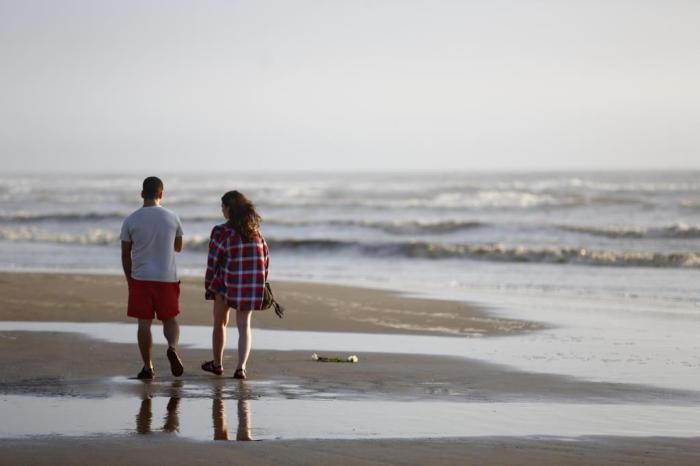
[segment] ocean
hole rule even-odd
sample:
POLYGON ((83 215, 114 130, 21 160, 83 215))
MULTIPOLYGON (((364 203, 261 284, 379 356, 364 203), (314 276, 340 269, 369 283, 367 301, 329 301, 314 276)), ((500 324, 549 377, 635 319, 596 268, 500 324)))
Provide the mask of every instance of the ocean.
MULTIPOLYGON (((396 290, 413 295, 475 302, 494 314, 546 323, 548 328, 528 337, 489 338, 474 344, 468 356, 539 372, 556 373, 594 380, 643 383, 691 390, 700 384, 700 199, 700 172, 564 173, 268 173, 231 173, 221 174, 160 174, 166 186, 163 205, 181 216, 185 233, 185 251, 176 258, 180 275, 203 276, 209 234, 213 225, 221 222, 220 197, 226 190, 239 189, 255 202, 263 219, 261 229, 271 248, 270 280, 289 280, 356 285, 396 290)), ((119 235, 122 219, 140 206, 141 177, 132 175, 55 175, 0 176, 0 270, 69 271, 95 273, 121 273, 119 235)))
MULTIPOLYGON (((228 189, 239 189, 255 202, 263 218, 262 230, 271 247, 273 277, 384 286, 388 283, 401 289, 413 279, 451 287, 609 294, 620 296, 642 295, 669 300, 695 300, 700 262, 700 172, 579 173, 275 174, 162 175, 166 186, 163 205, 179 214, 184 225, 186 251, 177 260, 181 274, 197 275, 203 272, 209 233, 213 225, 222 222, 219 197, 228 189)), ((140 206, 140 177, 129 175, 64 175, 10 176, 0 176, 0 262, 2 269, 76 270, 102 272, 119 272, 119 229, 124 217, 140 206)))

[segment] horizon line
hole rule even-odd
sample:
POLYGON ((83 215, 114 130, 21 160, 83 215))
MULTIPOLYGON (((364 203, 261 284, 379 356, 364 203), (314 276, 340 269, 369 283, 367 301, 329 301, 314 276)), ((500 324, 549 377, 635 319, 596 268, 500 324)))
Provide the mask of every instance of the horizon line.
POLYGON ((365 175, 378 174, 468 174, 544 174, 589 173, 593 174, 608 173, 667 173, 700 172, 700 166, 695 167, 679 168, 573 168, 566 169, 562 168, 513 169, 495 168, 481 168, 477 169, 459 168, 414 168, 392 169, 371 169, 367 168, 345 169, 318 168, 310 169, 276 169, 272 170, 260 169, 237 169, 212 170, 190 169, 174 170, 170 169, 162 170, 146 168, 141 170, 91 170, 69 169, 45 170, 5 170, 1 177, 11 176, 74 175, 120 176, 156 172, 168 175, 181 175, 185 174, 206 175, 214 175, 232 172, 258 175, 263 174, 279 175, 292 174, 296 175, 303 174, 361 174, 365 175))

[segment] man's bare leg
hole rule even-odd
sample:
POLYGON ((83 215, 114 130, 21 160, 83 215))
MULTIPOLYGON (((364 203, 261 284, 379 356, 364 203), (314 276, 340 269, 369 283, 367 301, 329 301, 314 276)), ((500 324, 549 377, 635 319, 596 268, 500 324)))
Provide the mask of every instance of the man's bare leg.
POLYGON ((163 325, 163 332, 169 346, 174 349, 177 347, 179 340, 179 326, 177 321, 175 317, 171 317, 173 318, 166 319, 162 321, 163 325))
POLYGON ((171 366, 171 371, 174 376, 181 376, 184 370, 181 359, 177 353, 176 348, 179 341, 179 326, 175 317, 174 317, 163 320, 163 332, 169 346, 167 353, 167 356, 171 366))
POLYGON ((138 319, 138 326, 137 337, 138 345, 145 368, 149 369, 153 369, 151 354, 152 346, 152 340, 151 329, 152 319, 138 319))

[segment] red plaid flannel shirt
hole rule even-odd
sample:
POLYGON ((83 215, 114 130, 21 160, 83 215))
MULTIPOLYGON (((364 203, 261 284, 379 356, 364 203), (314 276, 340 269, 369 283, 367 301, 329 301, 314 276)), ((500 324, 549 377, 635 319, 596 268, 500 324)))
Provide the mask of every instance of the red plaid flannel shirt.
POLYGON ((206 299, 214 299, 214 294, 219 294, 223 296, 228 306, 240 310, 260 310, 262 306, 265 283, 267 279, 269 262, 268 247, 263 237, 259 234, 253 241, 245 242, 236 230, 226 224, 221 224, 213 228, 210 239, 206 274, 205 279, 206 299))

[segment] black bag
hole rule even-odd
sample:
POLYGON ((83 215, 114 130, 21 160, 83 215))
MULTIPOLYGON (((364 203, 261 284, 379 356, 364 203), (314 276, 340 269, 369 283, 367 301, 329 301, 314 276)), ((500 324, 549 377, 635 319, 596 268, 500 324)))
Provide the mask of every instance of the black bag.
POLYGON ((269 309, 270 307, 274 307, 274 311, 279 318, 283 318, 284 312, 284 307, 278 303, 275 299, 269 282, 265 283, 264 291, 262 307, 263 310, 269 309))

